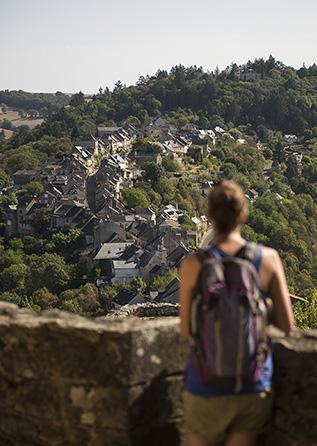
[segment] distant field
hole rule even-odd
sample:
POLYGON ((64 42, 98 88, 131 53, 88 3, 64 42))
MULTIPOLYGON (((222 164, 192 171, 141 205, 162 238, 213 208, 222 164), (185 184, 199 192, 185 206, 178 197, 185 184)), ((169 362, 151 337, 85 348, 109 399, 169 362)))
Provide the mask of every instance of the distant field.
POLYGON ((1 132, 3 130, 4 131, 4 135, 5 139, 8 139, 12 137, 14 133, 13 131, 5 129, 0 129, 1 132))
POLYGON ((30 119, 21 118, 19 115, 19 111, 8 107, 6 113, 2 113, 2 112, 0 108, 0 122, 4 119, 11 121, 14 126, 18 127, 22 125, 26 125, 30 127, 31 128, 33 128, 40 124, 44 121, 41 117, 41 119, 34 119, 28 118, 30 119))

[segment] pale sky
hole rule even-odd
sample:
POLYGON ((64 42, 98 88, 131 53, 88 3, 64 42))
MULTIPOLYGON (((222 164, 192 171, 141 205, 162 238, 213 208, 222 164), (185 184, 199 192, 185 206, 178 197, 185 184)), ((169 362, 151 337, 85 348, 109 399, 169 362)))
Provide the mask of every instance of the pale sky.
POLYGON ((119 79, 128 85, 136 82, 140 75, 153 74, 159 69, 168 69, 177 64, 202 66, 213 71, 217 64, 222 69, 232 62, 243 63, 250 59, 272 55, 286 64, 299 68, 304 62, 308 66, 317 61, 317 0, 156 0, 0 0, 0 40, 1 44, 0 89, 22 89, 28 91, 53 92, 57 91, 94 93, 101 87, 112 86, 119 79))

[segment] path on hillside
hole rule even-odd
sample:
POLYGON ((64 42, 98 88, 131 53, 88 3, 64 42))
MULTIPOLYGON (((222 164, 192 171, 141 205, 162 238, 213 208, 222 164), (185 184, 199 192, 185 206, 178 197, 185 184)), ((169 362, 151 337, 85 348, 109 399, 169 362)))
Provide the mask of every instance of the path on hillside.
POLYGON ((212 241, 213 235, 213 231, 211 227, 208 227, 208 228, 202 237, 201 241, 199 245, 199 247, 204 249, 210 246, 212 241))

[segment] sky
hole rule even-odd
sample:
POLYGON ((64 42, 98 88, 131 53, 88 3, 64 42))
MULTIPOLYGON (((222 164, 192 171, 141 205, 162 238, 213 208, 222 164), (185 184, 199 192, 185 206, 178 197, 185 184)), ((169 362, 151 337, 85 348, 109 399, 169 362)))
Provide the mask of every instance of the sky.
POLYGON ((177 64, 202 66, 205 70, 214 70, 217 65, 222 69, 233 62, 241 64, 258 57, 268 58, 270 54, 287 64, 299 68, 304 63, 308 66, 317 62, 317 0, 311 0, 154 0, 0 0, 0 40, 1 44, 0 89, 22 89, 28 91, 54 92, 59 91, 72 93, 80 90, 88 94, 97 92, 99 88, 112 87, 119 79, 127 85, 134 84, 141 75, 154 74, 159 69, 169 69, 177 64))

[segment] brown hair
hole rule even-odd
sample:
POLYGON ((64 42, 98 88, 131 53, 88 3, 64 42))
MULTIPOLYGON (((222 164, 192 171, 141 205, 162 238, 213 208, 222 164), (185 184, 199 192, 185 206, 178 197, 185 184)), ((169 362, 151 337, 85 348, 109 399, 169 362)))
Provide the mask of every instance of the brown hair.
POLYGON ((248 215, 248 204, 243 190, 241 186, 232 180, 225 180, 216 184, 211 190, 208 197, 208 214, 213 220, 217 231, 223 234, 227 234, 233 230, 239 225, 246 222, 248 215))

